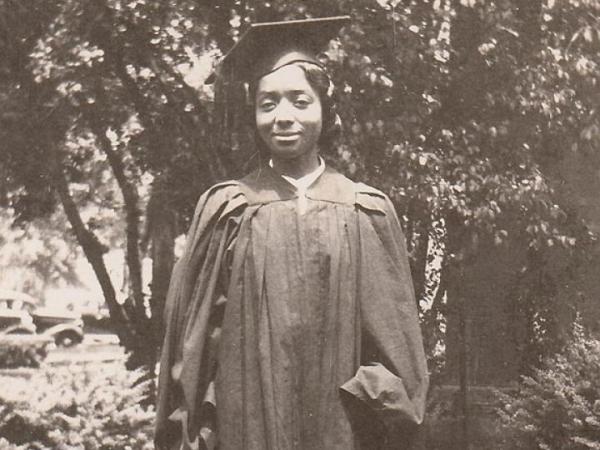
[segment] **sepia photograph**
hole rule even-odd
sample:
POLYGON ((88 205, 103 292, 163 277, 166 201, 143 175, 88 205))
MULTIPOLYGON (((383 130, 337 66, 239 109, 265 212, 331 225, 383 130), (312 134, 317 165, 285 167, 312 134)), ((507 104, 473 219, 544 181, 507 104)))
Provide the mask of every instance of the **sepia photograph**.
POLYGON ((0 0, 0 450, 600 450, 600 0, 0 0))

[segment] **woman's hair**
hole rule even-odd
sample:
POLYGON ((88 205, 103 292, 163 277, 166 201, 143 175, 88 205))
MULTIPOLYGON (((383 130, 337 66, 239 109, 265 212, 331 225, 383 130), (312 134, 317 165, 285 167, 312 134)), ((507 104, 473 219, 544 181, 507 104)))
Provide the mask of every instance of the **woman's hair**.
MULTIPOLYGON (((307 80, 319 97, 322 109, 322 130, 318 142, 319 148, 321 152, 325 153, 333 151, 333 146, 341 131, 341 121, 336 109, 334 85, 323 66, 306 61, 295 61, 290 63, 301 68, 304 72, 307 80)), ((256 92, 259 79, 258 79, 249 84, 249 101, 250 107, 249 116, 250 122, 256 132, 255 110, 256 92)), ((259 150, 265 150, 265 145, 260 137, 255 133, 255 139, 259 150)))

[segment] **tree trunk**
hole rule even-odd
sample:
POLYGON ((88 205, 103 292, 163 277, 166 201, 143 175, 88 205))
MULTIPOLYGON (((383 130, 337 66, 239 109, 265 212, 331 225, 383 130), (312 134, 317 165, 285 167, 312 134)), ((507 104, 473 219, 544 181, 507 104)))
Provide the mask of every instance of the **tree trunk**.
POLYGON ((411 262, 411 269, 417 304, 418 307, 420 301, 425 297, 427 281, 426 276, 428 253, 429 236, 428 229, 431 226, 430 223, 417 222, 411 233, 410 241, 415 245, 410 251, 412 255, 411 262))
POLYGON ((126 259, 129 277, 129 285, 136 315, 140 317, 145 317, 145 312, 142 281, 141 256, 139 247, 140 237, 139 227, 140 219, 140 214, 138 206, 138 195, 135 185, 127 179, 124 164, 119 154, 112 148, 112 144, 101 130, 95 129, 96 136, 102 150, 106 155, 109 163, 122 194, 123 198, 126 223, 126 259))
POLYGON ((135 331, 125 347, 131 352, 126 363, 129 368, 144 367, 150 377, 154 374, 158 348, 157 331, 152 324, 152 319, 147 315, 143 288, 140 245, 140 212, 138 206, 139 199, 135 185, 127 177, 123 161, 119 154, 114 150, 111 143, 101 129, 95 127, 95 132, 103 152, 105 153, 123 196, 126 225, 126 261, 128 270, 130 295, 125 301, 124 308, 127 314, 128 326, 135 331))
POLYGON ((55 167, 53 175, 53 182, 68 220, 83 251, 88 261, 92 267, 99 283, 109 310, 111 318, 114 322, 116 331, 122 344, 129 342, 131 338, 131 332, 128 322, 121 305, 117 302, 115 290, 107 270, 103 257, 106 249, 98 240, 92 231, 90 231, 84 223, 79 213, 77 206, 70 193, 67 180, 63 171, 56 160, 54 162, 55 167))
POLYGON ((146 236, 151 246, 150 253, 152 257, 151 310, 153 334, 157 349, 161 344, 164 330, 163 317, 165 302, 175 258, 175 240, 177 232, 176 219, 176 213, 169 205, 169 198, 160 187, 160 180, 157 180, 153 187, 147 211, 147 225, 146 236))

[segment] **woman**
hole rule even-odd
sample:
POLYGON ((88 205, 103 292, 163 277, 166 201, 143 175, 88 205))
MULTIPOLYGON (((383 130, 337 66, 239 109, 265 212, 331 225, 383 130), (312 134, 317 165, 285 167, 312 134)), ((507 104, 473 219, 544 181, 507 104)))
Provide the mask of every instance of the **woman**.
POLYGON ((215 185, 201 197, 188 237, 186 252, 174 270, 167 305, 167 329, 161 361, 156 442, 159 449, 217 448, 221 450, 368 450, 380 448, 404 448, 414 424, 422 422, 428 378, 403 234, 391 203, 383 193, 366 185, 353 182, 324 164, 318 153, 330 142, 337 123, 330 79, 314 54, 348 18, 331 18, 255 25, 244 35, 223 61, 249 81, 258 140, 270 154, 269 162, 241 180, 215 185))

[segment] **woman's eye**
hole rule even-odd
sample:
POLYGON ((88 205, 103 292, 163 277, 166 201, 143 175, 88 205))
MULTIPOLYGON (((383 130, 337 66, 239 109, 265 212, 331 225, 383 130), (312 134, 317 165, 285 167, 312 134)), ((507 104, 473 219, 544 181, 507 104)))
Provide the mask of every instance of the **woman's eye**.
POLYGON ((309 99, 305 97, 300 97, 296 99, 295 99, 294 103, 297 107, 304 108, 308 107, 311 104, 310 99, 309 99))
POLYGON ((297 108, 308 108, 312 102, 311 98, 305 95, 300 95, 294 99, 294 106, 295 104, 297 108))
POLYGON ((259 103, 260 110, 269 111, 275 108, 276 105, 274 101, 268 100, 269 101, 266 100, 259 103))

